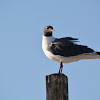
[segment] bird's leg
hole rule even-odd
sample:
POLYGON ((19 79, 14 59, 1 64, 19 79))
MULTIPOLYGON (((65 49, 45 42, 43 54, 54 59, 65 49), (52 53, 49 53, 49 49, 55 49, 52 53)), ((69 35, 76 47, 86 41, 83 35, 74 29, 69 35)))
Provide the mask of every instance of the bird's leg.
POLYGON ((62 72, 63 66, 62 62, 60 62, 59 74, 63 73, 62 72))

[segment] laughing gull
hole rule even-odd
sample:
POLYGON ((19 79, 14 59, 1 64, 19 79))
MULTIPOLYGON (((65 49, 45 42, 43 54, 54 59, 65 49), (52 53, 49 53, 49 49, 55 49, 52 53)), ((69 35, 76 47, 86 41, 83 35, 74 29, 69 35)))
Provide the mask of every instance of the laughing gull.
POLYGON ((75 42, 79 42, 77 40, 79 39, 70 37, 59 38, 55 38, 52 36, 52 32, 54 32, 54 30, 52 26, 46 26, 44 29, 44 33, 42 43, 42 47, 45 54, 48 58, 58 62, 60 62, 59 74, 60 73, 62 73, 63 64, 61 63, 68 63, 80 60, 87 59, 100 59, 100 52, 97 52, 92 49, 87 47, 88 46, 83 45, 79 45, 75 42))

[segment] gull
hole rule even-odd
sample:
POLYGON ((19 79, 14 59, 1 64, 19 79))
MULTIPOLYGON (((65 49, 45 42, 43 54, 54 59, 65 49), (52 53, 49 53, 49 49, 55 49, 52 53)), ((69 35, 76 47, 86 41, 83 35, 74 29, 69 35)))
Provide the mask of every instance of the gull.
POLYGON ((50 59, 56 61, 60 63, 59 73, 62 73, 63 65, 63 63, 68 63, 77 61, 85 59, 100 59, 100 52, 97 52, 87 46, 83 45, 81 45, 77 44, 78 40, 77 38, 68 37, 60 38, 54 38, 52 34, 54 31, 54 30, 52 26, 46 26, 44 29, 44 31, 42 43, 42 48, 46 56, 50 59))

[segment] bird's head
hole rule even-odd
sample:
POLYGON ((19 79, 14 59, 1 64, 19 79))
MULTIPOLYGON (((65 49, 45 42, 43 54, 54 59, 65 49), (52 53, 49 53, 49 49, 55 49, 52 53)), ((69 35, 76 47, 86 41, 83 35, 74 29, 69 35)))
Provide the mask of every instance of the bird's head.
POLYGON ((52 32, 54 32, 54 30, 52 26, 46 26, 44 29, 44 36, 52 36, 52 32))

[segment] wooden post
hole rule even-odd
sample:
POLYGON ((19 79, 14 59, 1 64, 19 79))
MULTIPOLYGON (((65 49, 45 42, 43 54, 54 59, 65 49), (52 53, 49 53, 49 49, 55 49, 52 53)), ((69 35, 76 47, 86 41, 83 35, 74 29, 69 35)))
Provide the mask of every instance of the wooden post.
POLYGON ((66 76, 63 74, 50 74, 52 75, 47 75, 46 78, 46 100, 68 100, 68 80, 67 76, 66 76))

